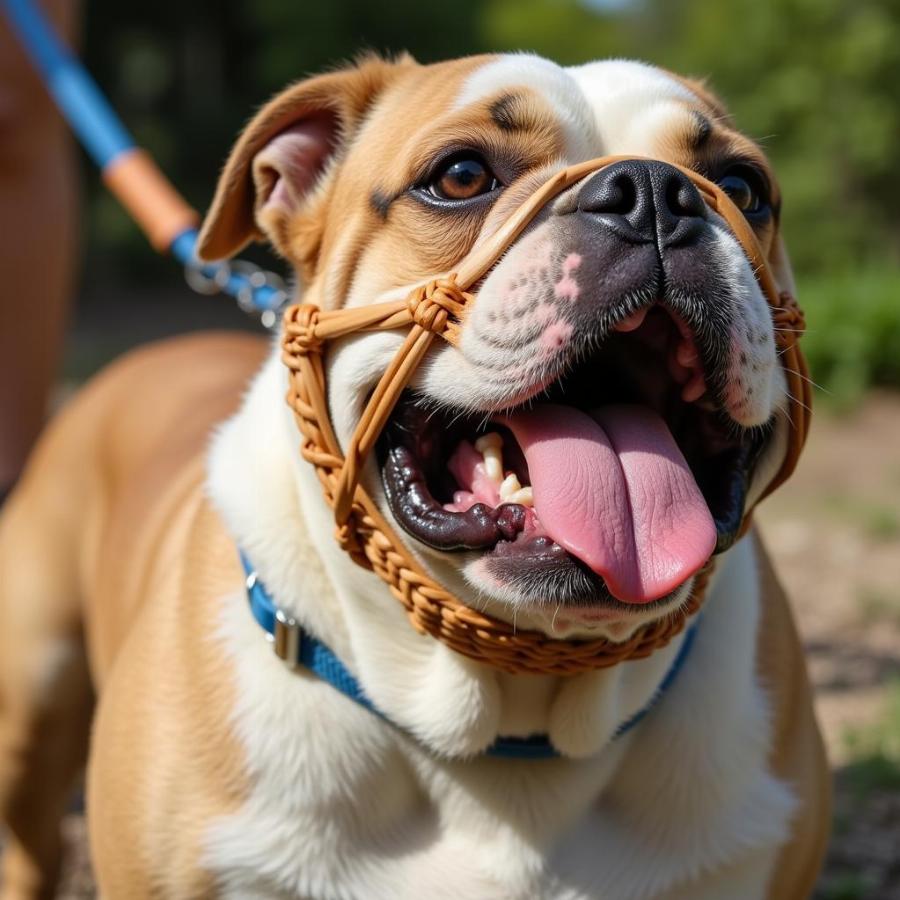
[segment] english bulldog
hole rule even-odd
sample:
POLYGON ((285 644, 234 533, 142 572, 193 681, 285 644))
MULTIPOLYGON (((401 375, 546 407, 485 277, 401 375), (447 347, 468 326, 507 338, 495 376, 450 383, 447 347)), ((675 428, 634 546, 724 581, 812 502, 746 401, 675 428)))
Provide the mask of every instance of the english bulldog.
MULTIPOLYGON (((288 379, 278 349, 253 336, 219 334, 181 338, 133 352, 90 383, 50 426, 3 515, 0 536, 0 813, 8 827, 0 894, 7 899, 51 896, 59 865, 58 818, 85 759, 91 856, 103 897, 523 900, 730 900, 807 897, 817 876, 829 828, 829 778, 800 647, 788 607, 755 532, 740 536, 743 515, 760 496, 786 454, 788 400, 769 309, 739 243, 676 165, 695 170, 722 186, 750 223, 781 288, 793 287, 779 232, 779 191, 766 158, 703 85, 638 62, 603 61, 570 68, 523 54, 482 56, 428 65, 375 58, 289 86, 254 117, 230 155, 200 238, 204 258, 227 258, 253 239, 267 239, 296 271, 298 293, 333 309, 398 297, 435 273, 449 272, 546 180, 565 166, 611 153, 632 157, 591 174, 549 202, 477 286, 455 347, 438 341, 418 368, 364 470, 362 482, 422 568, 467 605, 550 639, 620 641, 681 608, 708 556, 717 558, 702 612, 668 645, 641 659, 574 675, 508 674, 415 631, 388 588, 335 543, 333 517, 284 399, 288 379), (368 706, 306 668, 285 666, 249 609, 241 551, 277 607, 328 648, 356 681, 368 706), (554 758, 500 758, 486 752, 498 737, 545 736, 554 758)), ((403 334, 385 331, 337 340, 326 354, 328 405, 343 447, 403 334)))

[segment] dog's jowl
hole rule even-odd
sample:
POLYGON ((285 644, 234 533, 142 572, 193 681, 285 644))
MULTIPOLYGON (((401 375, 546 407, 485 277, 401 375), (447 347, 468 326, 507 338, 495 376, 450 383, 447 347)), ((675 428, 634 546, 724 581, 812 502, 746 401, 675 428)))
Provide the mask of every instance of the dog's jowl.
POLYGON ((367 452, 359 455, 357 502, 335 534, 336 485, 321 473, 347 450, 407 332, 356 327, 296 352, 317 354, 310 368, 255 337, 213 334, 160 343, 126 357, 88 384, 49 428, 0 521, 0 816, 7 825, 0 897, 51 896, 59 864, 58 817, 85 760, 92 862, 103 897, 523 900, 729 900, 808 897, 824 851, 830 807, 827 770, 791 612, 747 514, 791 465, 800 445, 771 299, 794 294, 788 258, 779 235, 780 192, 769 162, 704 85, 639 63, 612 61, 566 69, 532 55, 474 57, 432 65, 373 59, 287 87, 251 121, 228 158, 200 238, 206 258, 228 257, 253 240, 266 240, 297 270, 298 301, 340 311, 398 300, 477 255, 548 181, 588 160, 611 157, 551 195, 468 290, 464 308, 449 305, 454 339, 434 338, 367 452), (325 409, 283 402, 299 370, 318 373, 325 409), (704 184, 730 198, 726 216, 704 184), (318 424, 301 436, 295 415, 318 424))

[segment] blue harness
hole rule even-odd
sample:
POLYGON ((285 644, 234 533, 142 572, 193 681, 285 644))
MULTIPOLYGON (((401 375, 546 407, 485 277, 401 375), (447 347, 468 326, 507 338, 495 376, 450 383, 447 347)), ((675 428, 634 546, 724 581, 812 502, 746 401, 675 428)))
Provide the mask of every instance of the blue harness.
MULTIPOLYGON (((256 621, 273 641, 275 652, 291 667, 302 666, 355 702, 393 725, 390 719, 375 706, 363 690, 360 684, 329 647, 300 627, 299 623, 279 608, 245 555, 241 553, 241 561, 247 577, 246 586, 250 609, 256 621)), ((484 751, 487 756, 532 760, 557 758, 561 756, 544 733, 526 737, 499 737, 484 751)), ((613 740, 627 733, 645 717, 673 684, 691 652, 698 623, 696 620, 686 632, 682 645, 659 686, 646 704, 618 726, 612 736, 613 740)))

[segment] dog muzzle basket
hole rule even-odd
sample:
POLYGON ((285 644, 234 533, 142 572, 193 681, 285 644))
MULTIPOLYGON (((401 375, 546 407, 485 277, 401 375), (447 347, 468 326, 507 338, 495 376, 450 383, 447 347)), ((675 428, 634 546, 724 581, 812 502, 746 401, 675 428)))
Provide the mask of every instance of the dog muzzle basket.
MULTIPOLYGON (((457 346, 464 313, 477 298, 468 292, 490 269, 548 201, 591 173, 628 157, 609 156, 566 168, 549 179, 488 239, 463 260, 454 272, 412 290, 406 299, 341 310, 324 310, 309 302, 288 307, 284 317, 283 359, 289 371, 288 400, 303 438, 301 453, 317 472, 326 500, 333 509, 338 543, 358 564, 375 571, 405 608, 414 627, 466 656, 511 673, 575 674, 646 656, 669 642, 701 606, 713 562, 695 576, 691 596, 676 612, 641 627, 626 641, 554 639, 538 631, 524 631, 466 605, 433 580, 410 553, 360 482, 362 469, 394 407, 434 340, 440 339, 457 346), (324 355, 330 340, 361 332, 407 329, 406 337, 377 384, 344 454, 336 437, 327 406, 324 355)), ((723 218, 740 243, 772 311, 776 342, 788 388, 788 446, 781 466, 763 492, 764 497, 790 477, 808 433, 811 389, 798 339, 803 329, 803 315, 792 295, 779 290, 748 221, 720 187, 691 170, 679 167, 695 184, 708 208, 723 218)), ((749 526, 750 510, 745 512, 743 531, 749 526)))

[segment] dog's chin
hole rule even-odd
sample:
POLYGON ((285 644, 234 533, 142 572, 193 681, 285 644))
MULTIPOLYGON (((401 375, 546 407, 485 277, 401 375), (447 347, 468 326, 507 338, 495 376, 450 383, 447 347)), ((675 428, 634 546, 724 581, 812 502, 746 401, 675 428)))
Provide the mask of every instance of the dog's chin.
POLYGON ((474 590, 484 609, 490 608, 506 620, 541 631, 553 638, 592 638, 603 637, 616 641, 626 640, 639 628, 650 622, 663 619, 676 613, 690 596, 694 580, 693 576, 662 597, 641 605, 622 602, 611 593, 603 579, 557 545, 529 551, 509 552, 507 548, 485 554, 463 565, 463 575, 468 586, 474 590))

